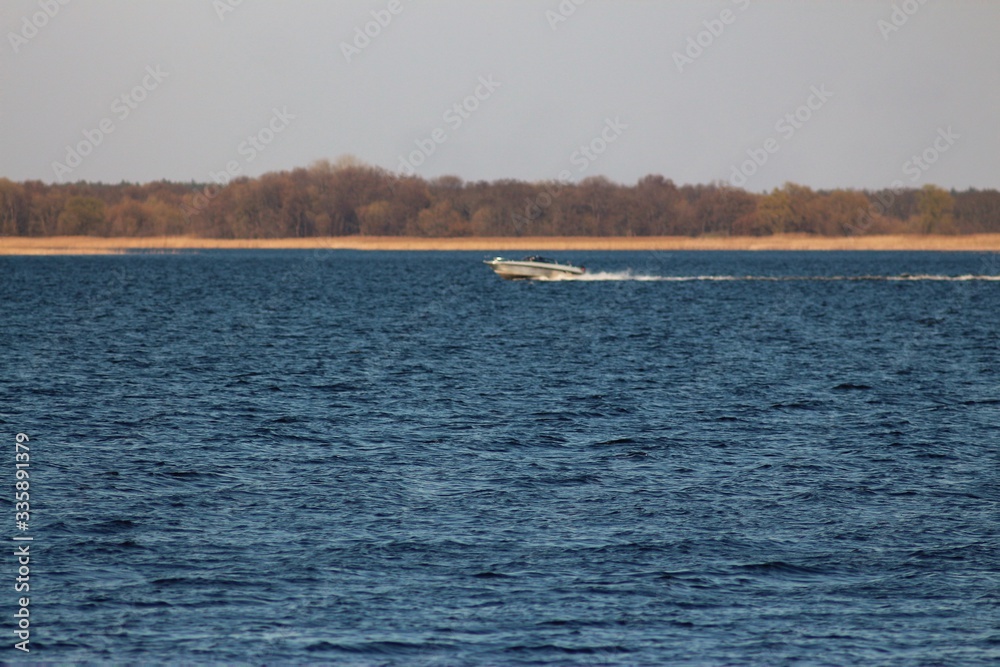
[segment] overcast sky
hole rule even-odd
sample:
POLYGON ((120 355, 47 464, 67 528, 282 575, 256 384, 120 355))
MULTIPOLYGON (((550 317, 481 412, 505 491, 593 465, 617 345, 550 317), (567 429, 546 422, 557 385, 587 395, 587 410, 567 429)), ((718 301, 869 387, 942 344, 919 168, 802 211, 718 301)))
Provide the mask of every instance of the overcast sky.
POLYGON ((1000 188, 1000 2, 964 0, 705 1, 589 0, 160 0, 2 0, 0 7, 0 177, 47 181, 203 181, 225 172, 254 176, 350 154, 371 165, 433 177, 452 173, 466 180, 580 178, 601 175, 625 184, 659 173, 679 183, 735 182, 757 192, 791 181, 817 188, 937 184, 950 188, 1000 188))

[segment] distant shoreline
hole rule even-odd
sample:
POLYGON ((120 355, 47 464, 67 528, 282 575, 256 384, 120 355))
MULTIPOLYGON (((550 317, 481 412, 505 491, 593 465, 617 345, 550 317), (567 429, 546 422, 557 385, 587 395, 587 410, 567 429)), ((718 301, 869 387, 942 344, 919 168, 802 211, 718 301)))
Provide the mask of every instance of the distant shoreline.
POLYGON ((802 234, 783 234, 763 237, 449 237, 441 238, 388 236, 354 236, 265 239, 217 239, 179 236, 157 237, 100 237, 78 236, 48 237, 0 237, 0 255, 82 255, 144 252, 157 253, 193 250, 222 249, 326 249, 503 252, 560 251, 672 251, 677 250, 784 251, 971 251, 1000 252, 1000 234, 946 235, 883 235, 840 237, 827 237, 802 234))

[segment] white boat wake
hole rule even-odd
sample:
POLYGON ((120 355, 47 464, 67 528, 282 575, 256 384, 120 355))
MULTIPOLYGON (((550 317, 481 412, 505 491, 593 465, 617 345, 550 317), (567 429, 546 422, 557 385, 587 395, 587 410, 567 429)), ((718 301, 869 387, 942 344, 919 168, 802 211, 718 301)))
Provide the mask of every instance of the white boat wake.
POLYGON ((606 271, 588 272, 584 274, 535 278, 539 281, 561 282, 566 281, 655 281, 678 282, 713 281, 747 281, 776 282, 803 281, 851 281, 920 282, 925 281, 948 282, 985 281, 996 282, 1000 281, 1000 275, 977 275, 971 274, 955 276, 922 274, 916 275, 905 274, 895 275, 791 276, 717 275, 679 276, 664 276, 634 273, 630 270, 623 271, 606 271))

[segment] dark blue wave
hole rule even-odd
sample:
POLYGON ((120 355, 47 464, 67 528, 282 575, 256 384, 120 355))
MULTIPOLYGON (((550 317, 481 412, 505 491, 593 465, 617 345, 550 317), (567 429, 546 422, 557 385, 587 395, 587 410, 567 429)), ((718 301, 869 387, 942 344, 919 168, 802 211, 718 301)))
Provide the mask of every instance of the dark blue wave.
POLYGON ((32 619, 38 619, 29 662, 413 665, 994 664, 1000 658, 994 621, 1000 596, 997 447, 1000 441, 1000 281, 920 279, 990 274, 991 258, 972 253, 579 253, 578 260, 610 276, 661 276, 684 280, 606 280, 522 284, 501 282, 470 253, 247 252, 1 259, 0 304, 0 425, 31 436, 32 619))

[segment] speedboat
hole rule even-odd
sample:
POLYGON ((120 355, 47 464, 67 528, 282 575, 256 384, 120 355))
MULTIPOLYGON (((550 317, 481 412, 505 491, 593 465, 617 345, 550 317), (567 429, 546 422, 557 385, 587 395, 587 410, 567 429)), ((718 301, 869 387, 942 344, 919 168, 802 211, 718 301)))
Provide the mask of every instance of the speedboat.
POLYGON ((563 263, 547 258, 536 256, 530 256, 519 260, 511 260, 500 257, 483 261, 488 265, 501 277, 508 280, 527 279, 551 279, 566 278, 585 274, 585 267, 563 263))

